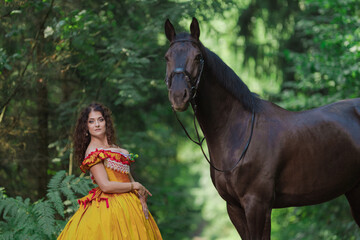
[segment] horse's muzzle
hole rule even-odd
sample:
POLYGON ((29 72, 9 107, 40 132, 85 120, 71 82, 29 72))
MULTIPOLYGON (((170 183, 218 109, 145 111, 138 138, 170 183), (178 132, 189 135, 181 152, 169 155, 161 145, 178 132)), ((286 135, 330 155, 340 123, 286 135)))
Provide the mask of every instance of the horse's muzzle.
POLYGON ((184 111, 188 108, 190 97, 190 93, 188 89, 186 88, 185 88, 181 91, 175 91, 169 90, 169 101, 171 102, 173 110, 180 112, 184 111))

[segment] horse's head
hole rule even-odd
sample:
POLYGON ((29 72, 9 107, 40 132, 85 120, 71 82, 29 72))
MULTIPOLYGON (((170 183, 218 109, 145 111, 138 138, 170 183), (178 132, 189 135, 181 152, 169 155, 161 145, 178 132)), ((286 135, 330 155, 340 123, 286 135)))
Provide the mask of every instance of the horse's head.
POLYGON ((191 34, 182 33, 177 36, 173 26, 169 20, 167 19, 165 23, 165 33, 167 38, 170 42, 170 46, 165 55, 165 57, 167 64, 165 80, 168 88, 169 99, 175 111, 186 111, 190 101, 195 97, 204 63, 200 48, 200 44, 199 40, 200 32, 198 21, 194 17, 190 26, 191 34))

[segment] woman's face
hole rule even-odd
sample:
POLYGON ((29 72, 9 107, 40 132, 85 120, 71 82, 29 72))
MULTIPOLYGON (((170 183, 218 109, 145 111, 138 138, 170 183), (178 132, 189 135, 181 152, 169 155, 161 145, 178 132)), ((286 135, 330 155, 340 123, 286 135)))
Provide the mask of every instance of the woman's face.
POLYGON ((88 122, 87 124, 90 135, 95 137, 99 137, 105 135, 106 131, 106 122, 101 112, 92 110, 89 114, 88 118, 88 122))

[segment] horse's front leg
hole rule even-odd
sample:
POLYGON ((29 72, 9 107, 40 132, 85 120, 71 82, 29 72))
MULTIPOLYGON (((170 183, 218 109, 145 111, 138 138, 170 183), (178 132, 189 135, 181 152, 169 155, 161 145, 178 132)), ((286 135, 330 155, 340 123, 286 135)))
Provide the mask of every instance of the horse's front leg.
POLYGON ((250 236, 248 239, 253 240, 269 240, 270 238, 271 231, 270 227, 271 223, 271 210, 272 210, 271 206, 270 201, 266 201, 262 199, 255 195, 247 195, 244 199, 244 209, 250 236))
POLYGON ((250 239, 249 230, 247 225, 246 218, 245 214, 244 209, 237 205, 227 203, 227 208, 228 214, 233 224, 237 230, 240 235, 242 240, 248 240, 250 239))
POLYGON ((266 217, 264 230, 262 240, 265 240, 270 239, 271 233, 271 216, 272 208, 270 208, 270 209, 267 213, 266 217))

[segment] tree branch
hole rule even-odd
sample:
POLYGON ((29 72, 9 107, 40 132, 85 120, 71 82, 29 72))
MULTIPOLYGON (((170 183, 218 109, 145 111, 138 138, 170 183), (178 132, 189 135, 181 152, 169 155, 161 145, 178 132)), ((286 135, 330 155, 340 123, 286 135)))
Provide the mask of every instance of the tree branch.
MULTIPOLYGON (((29 57, 26 63, 24 68, 21 72, 17 81, 15 89, 13 91, 4 103, 1 105, 0 109, 2 109, 8 105, 11 100, 17 93, 20 88, 21 82, 29 65, 31 61, 31 57, 29 57)), ((35 37, 35 41, 32 47, 31 48, 29 56, 32 56, 34 51, 38 44, 38 40, 45 27, 45 23, 49 16, 53 7, 54 3, 55 0, 52 0, 49 8, 41 23, 38 31, 35 37)))
POLYGON ((9 17, 10 16, 12 11, 9 11, 9 12, 1 16, 0 15, 0 20, 6 17, 9 17))

